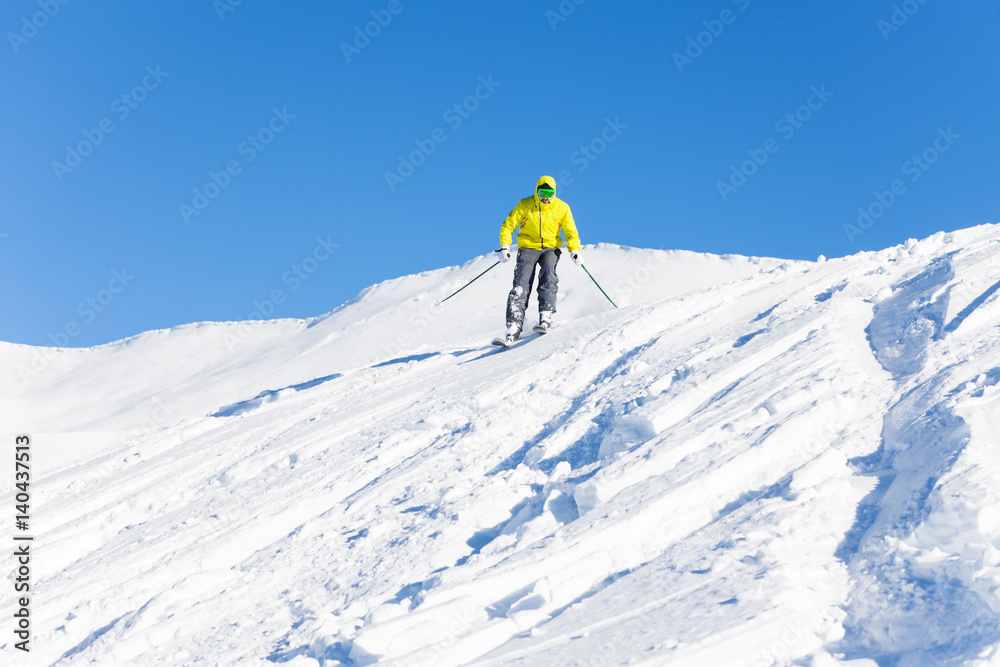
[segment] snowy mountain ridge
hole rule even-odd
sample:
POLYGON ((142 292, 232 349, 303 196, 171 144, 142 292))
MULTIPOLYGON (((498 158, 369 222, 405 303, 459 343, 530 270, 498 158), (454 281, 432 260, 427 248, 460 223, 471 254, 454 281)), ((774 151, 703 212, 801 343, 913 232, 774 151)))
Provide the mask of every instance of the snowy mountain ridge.
MULTIPOLYGON (((580 269, 563 264, 556 330, 501 352, 487 343, 500 328, 510 276, 498 268, 443 306, 439 301, 488 266, 488 259, 380 283, 326 316, 305 320, 187 325, 89 349, 46 349, 0 343, 3 424, 33 437, 36 466, 32 515, 37 549, 32 664, 101 664, 502 665, 1000 665, 1000 296, 1000 225, 986 225, 839 259, 808 262, 597 246, 584 248, 586 264, 622 308, 614 310, 580 269)), ((2 654, 24 661, 6 638, 2 654)), ((14 489, 7 471, 2 492, 14 489)))

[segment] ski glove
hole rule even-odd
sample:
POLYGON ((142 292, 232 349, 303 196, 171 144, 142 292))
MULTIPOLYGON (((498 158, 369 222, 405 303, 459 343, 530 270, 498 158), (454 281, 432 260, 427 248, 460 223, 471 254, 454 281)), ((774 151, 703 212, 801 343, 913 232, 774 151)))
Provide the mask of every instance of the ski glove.
POLYGON ((581 255, 579 250, 575 250, 570 253, 572 261, 577 265, 580 266, 582 260, 581 255))
POLYGON ((497 252, 499 261, 506 262, 510 260, 512 256, 509 247, 505 245, 495 252, 497 252))

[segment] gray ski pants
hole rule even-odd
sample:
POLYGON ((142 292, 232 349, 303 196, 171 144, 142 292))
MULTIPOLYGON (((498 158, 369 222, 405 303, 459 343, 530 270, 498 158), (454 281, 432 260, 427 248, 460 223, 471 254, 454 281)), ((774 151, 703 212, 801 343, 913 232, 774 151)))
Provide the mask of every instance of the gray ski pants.
POLYGON ((507 326, 515 325, 519 332, 523 326, 524 316, 537 268, 539 281, 537 291, 539 311, 555 311, 558 281, 556 268, 561 252, 559 248, 548 248, 540 250, 519 247, 514 272, 513 287, 508 297, 506 317, 507 326))

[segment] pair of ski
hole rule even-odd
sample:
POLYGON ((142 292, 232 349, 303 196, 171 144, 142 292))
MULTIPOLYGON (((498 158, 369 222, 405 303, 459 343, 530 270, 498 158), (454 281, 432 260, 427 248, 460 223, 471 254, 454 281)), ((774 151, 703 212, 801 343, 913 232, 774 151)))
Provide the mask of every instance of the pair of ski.
MULTIPOLYGON (((515 344, 518 339, 508 341, 505 336, 498 336, 492 340, 492 344, 504 348, 508 348, 515 344)), ((532 330, 540 334, 545 334, 550 330, 550 325, 541 322, 534 326, 532 330)))

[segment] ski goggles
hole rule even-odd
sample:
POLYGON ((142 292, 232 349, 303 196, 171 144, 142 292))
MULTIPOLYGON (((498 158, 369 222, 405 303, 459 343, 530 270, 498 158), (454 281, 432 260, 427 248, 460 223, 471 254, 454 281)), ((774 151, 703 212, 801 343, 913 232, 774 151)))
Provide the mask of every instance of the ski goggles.
POLYGON ((555 191, 551 189, 544 188, 540 188, 536 191, 540 199, 551 199, 555 195, 555 191))

